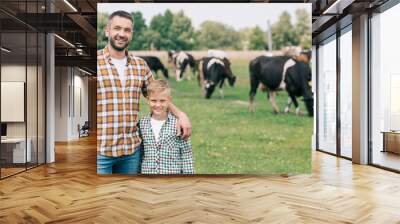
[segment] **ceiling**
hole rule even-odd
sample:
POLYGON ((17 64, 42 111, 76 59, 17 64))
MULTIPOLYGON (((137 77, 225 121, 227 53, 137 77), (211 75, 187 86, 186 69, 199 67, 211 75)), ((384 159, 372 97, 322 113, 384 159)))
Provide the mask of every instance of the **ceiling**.
MULTIPOLYGON (((3 61, 5 60, 17 63, 27 56, 28 61, 37 51, 36 45, 28 43, 27 47, 25 52, 25 37, 27 42, 32 42, 35 35, 29 34, 29 32, 51 32, 57 34, 55 38, 55 60, 56 66, 69 65, 77 66, 95 75, 96 73, 96 40, 97 14, 96 9, 97 1, 89 0, 47 0, 47 6, 45 0, 0 0, 0 25, 2 32, 2 41, 3 45, 12 50, 7 56, 7 58, 3 57, 3 61), (24 35, 26 29, 28 35, 24 35), (52 13, 48 13, 51 9, 52 13)), ((39 45, 39 50, 44 46, 39 45)))
MULTIPOLYGON (((95 74, 96 68, 96 30, 97 14, 96 9, 97 3, 126 2, 176 2, 178 1, 158 0, 151 1, 105 0, 0 0, 0 25, 2 32, 8 33, 5 38, 15 39, 16 45, 22 41, 18 34, 28 28, 28 30, 44 32, 55 32, 59 37, 55 38, 56 65, 72 65, 81 67, 95 74), (51 9, 54 13, 48 13, 51 9)), ((233 0, 225 1, 221 0, 218 2, 253 2, 276 3, 312 3, 312 29, 313 41, 321 37, 328 28, 334 25, 337 21, 350 16, 355 16, 361 12, 375 8, 388 0, 249 0, 233 0)), ((28 48, 27 52, 33 52, 34 44, 32 43, 28 48)), ((214 0, 199 0, 196 2, 217 2, 214 0)), ((7 46, 11 48, 19 46, 7 46)))

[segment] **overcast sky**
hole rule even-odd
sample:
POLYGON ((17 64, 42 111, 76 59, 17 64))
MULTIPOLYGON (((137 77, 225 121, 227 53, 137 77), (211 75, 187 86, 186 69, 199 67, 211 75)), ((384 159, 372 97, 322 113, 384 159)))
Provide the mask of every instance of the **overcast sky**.
POLYGON ((153 17, 158 14, 163 14, 168 8, 174 13, 183 10, 185 15, 191 18, 192 24, 195 28, 199 28, 201 23, 207 20, 211 20, 221 22, 230 25, 236 29, 240 29, 246 27, 253 27, 258 24, 263 30, 266 30, 267 19, 272 23, 276 22, 281 13, 286 10, 292 16, 292 23, 296 23, 295 14, 296 9, 307 9, 310 13, 310 22, 311 20, 311 3, 98 3, 98 13, 105 12, 110 14, 115 11, 120 10, 124 10, 129 12, 136 11, 140 11, 145 19, 147 26, 153 17))

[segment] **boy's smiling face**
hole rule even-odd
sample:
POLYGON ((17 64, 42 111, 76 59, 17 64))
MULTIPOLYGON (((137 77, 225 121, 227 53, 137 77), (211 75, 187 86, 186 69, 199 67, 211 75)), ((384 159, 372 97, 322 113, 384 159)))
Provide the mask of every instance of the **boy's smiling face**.
POLYGON ((169 103, 171 102, 172 98, 168 91, 163 91, 161 92, 155 92, 151 93, 148 97, 148 103, 150 107, 151 113, 152 111, 152 116, 155 116, 159 118, 166 117, 168 110, 169 103))

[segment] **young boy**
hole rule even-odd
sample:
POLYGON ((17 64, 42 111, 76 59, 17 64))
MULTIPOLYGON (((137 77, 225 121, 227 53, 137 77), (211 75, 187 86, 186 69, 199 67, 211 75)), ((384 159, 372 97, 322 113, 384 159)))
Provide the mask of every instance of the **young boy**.
POLYGON ((147 86, 148 100, 151 113, 139 120, 140 136, 142 140, 142 146, 144 153, 141 169, 141 173, 146 174, 193 174, 194 172, 191 146, 189 140, 186 141, 177 136, 176 129, 177 118, 173 114, 168 111, 168 106, 172 101, 171 90, 167 82, 163 80, 154 80, 147 86))

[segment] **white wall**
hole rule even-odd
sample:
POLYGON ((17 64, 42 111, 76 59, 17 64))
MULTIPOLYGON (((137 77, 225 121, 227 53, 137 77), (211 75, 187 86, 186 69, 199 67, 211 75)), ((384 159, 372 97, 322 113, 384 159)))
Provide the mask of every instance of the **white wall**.
POLYGON ((69 124, 68 126, 69 116, 69 87, 70 82, 69 69, 66 67, 56 67, 55 70, 55 128, 55 141, 68 141, 68 132, 69 124))
POLYGON ((88 119, 88 78, 83 76, 84 74, 75 68, 69 67, 56 67, 56 82, 55 105, 56 132, 55 139, 57 141, 67 141, 79 138, 78 128, 78 124, 83 125, 88 119))
MULTIPOLYGON (((1 81, 18 81, 25 82, 26 69, 25 65, 2 65, 1 68, 1 81)), ((25 137, 25 122, 7 122, 7 136, 10 137, 25 137)), ((7 108, 0 108, 3 110, 7 110, 7 108)), ((28 65, 28 70, 32 69, 31 68, 30 69, 28 65)))
MULTIPOLYGON (((31 162, 36 162, 37 158, 39 163, 44 163, 45 154, 44 129, 45 122, 44 113, 44 86, 43 79, 44 75, 41 66, 27 66, 19 64, 4 64, 1 66, 2 78, 2 82, 22 82, 26 83, 26 108, 25 105, 18 109, 22 113, 27 115, 26 121, 18 122, 7 122, 7 137, 12 138, 24 138, 25 134, 29 140, 32 158, 31 162), (28 81, 24 81, 26 77, 28 81)), ((8 107, 1 107, 2 112, 13 113, 12 108, 8 107)), ((21 94, 24 94, 24 90, 19 90, 21 94)), ((2 95, 2 98, 7 97, 7 95, 2 95)))
POLYGON ((78 124, 83 125, 85 121, 88 121, 88 78, 81 75, 84 75, 79 70, 75 69, 74 72, 74 84, 73 82, 74 90, 73 95, 74 103, 74 107, 71 115, 73 118, 71 122, 72 129, 70 134, 75 138, 79 137, 78 129, 77 128, 78 124))
MULTIPOLYGON (((48 33, 46 36, 46 71, 45 83, 46 83, 46 127, 46 163, 50 163, 55 162, 55 88, 55 38, 52 33, 48 33)), ((54 12, 54 5, 50 1, 46 1, 46 8, 49 9, 49 12, 54 12)))
POLYGON ((334 36, 331 41, 319 46, 318 59, 318 105, 318 110, 319 122, 318 126, 319 149, 325 151, 332 153, 336 153, 336 41, 334 36))

